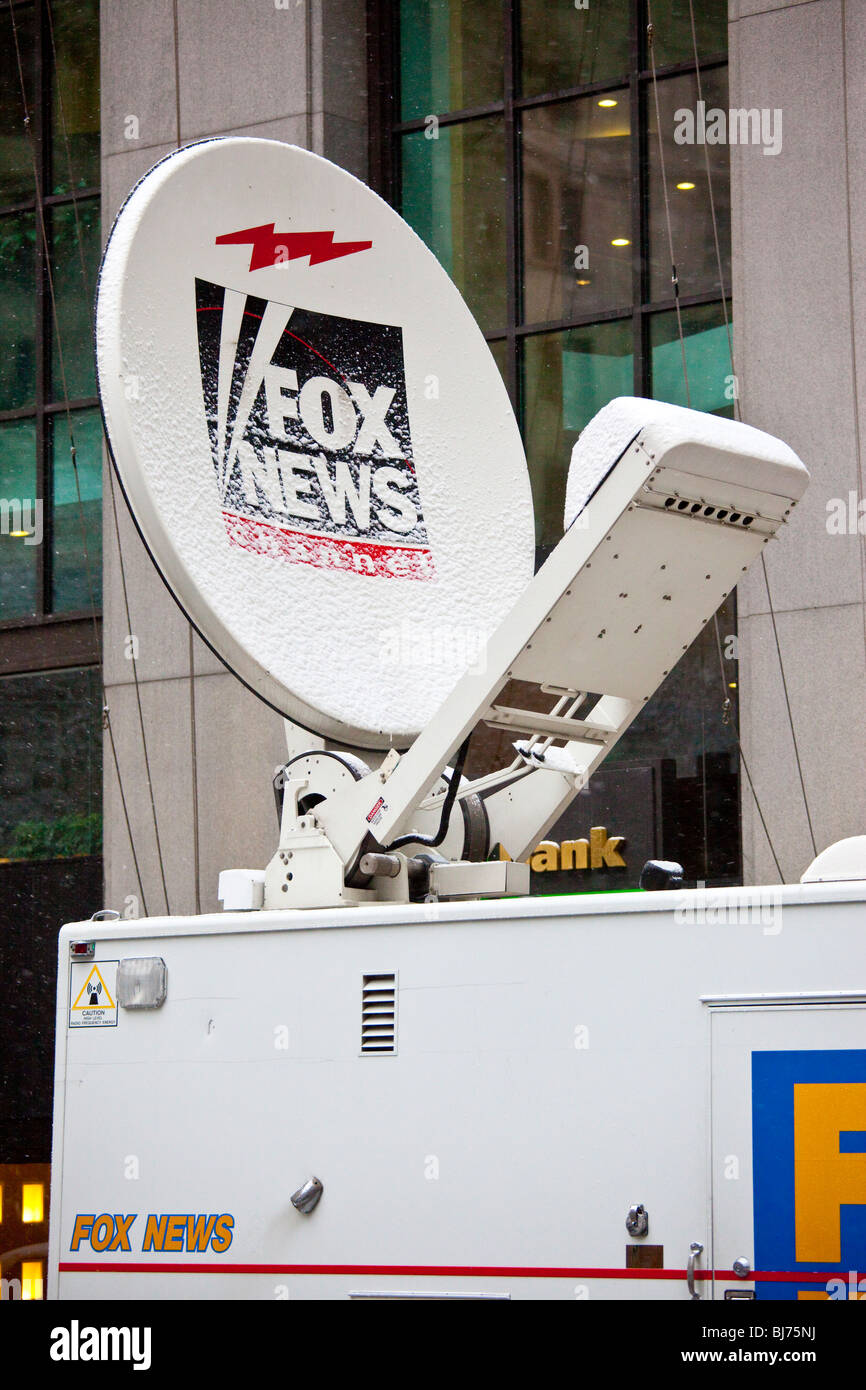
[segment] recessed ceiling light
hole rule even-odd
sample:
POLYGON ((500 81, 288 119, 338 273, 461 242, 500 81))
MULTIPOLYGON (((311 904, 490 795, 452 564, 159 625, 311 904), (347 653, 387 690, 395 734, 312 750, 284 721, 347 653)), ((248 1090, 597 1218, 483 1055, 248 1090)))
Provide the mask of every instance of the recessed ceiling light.
POLYGON ((588 279, 578 279, 576 283, 579 286, 587 286, 591 284, 591 281, 588 279))
POLYGON ((631 244, 630 240, 626 238, 620 237, 612 240, 611 245, 615 247, 623 247, 631 244))
POLYGON ((600 99, 598 103, 599 107, 608 108, 616 107, 618 103, 616 99, 610 98, 600 99))
POLYGON ((676 184, 677 189, 685 191, 688 190, 693 190, 695 187, 695 183, 688 181, 683 181, 676 184))

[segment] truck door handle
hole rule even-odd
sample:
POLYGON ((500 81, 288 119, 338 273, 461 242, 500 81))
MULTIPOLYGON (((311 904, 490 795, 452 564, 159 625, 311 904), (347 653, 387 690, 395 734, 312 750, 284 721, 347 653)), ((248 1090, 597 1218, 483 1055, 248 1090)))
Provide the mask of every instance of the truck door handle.
POLYGON ((702 1243, 695 1241, 690 1244, 690 1250, 687 1268, 687 1279, 688 1289, 691 1299, 698 1300, 702 1297, 700 1293, 695 1290, 695 1265, 697 1259, 703 1251, 704 1248, 702 1243))

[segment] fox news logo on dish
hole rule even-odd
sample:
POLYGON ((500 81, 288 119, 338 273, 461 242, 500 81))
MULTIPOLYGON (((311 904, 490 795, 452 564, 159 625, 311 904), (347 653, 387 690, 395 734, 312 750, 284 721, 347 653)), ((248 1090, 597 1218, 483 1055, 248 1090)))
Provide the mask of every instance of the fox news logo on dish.
POLYGON ((435 574, 414 466, 400 327, 343 318, 280 304, 197 279, 196 302, 202 390, 223 517, 230 542, 251 552, 301 564, 349 571, 365 576, 430 580, 435 574))

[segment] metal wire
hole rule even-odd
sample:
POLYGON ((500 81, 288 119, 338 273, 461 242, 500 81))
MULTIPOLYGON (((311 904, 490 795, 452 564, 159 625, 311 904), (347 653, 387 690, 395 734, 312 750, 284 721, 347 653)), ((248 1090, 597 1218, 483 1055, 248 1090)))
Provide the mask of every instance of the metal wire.
MULTIPOLYGON (((731 728, 743 766, 746 776, 768 843, 781 883, 785 882, 781 868, 752 779, 746 758, 740 742, 739 733, 737 727, 732 723, 731 728)), ((723 690, 727 690, 717 611, 714 615, 714 625, 720 668, 720 673, 723 690)), ((729 698, 725 697, 726 704, 730 704, 729 698)))
POLYGON ((818 854, 802 768, 798 743, 789 696, 776 621, 774 606, 772 600, 764 551, 761 552, 761 561, 775 643, 787 712, 793 742, 795 757, 801 788, 809 831, 814 855, 818 854))
MULTIPOLYGON (((740 419, 739 396, 734 361, 733 343, 727 301, 724 291, 724 280, 709 154, 709 148, 705 142, 703 146, 708 192, 713 230, 715 251, 724 318, 733 378, 733 402, 735 418, 740 419)), ((689 6, 693 52, 694 56, 698 102, 703 104, 703 93, 693 5, 693 0, 689 0, 689 6)))
POLYGON ((664 151, 658 95, 658 87, 654 51, 654 27, 650 0, 647 0, 647 13, 648 17, 647 34, 656 120, 668 242, 671 265, 671 276, 674 293, 675 306, 680 344, 687 406, 691 406, 688 372, 679 296, 679 283, 675 261, 664 151))

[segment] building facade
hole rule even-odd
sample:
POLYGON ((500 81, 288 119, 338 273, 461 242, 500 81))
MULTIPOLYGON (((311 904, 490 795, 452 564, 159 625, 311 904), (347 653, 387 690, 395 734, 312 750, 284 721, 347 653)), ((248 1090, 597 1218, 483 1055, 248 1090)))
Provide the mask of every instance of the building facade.
MULTIPOLYGON (((866 677, 866 557, 859 523, 864 295, 856 248, 864 177, 866 11, 849 0, 701 0, 662 0, 303 0, 109 0, 13 0, 1 20, 0 242, 5 350, 0 356, 0 762, 4 978, 19 981, 5 1016, 0 1164, 39 1164, 49 1158, 53 948, 58 925, 107 906, 129 916, 214 910, 220 868, 267 863, 276 839, 270 780, 286 749, 281 720, 241 686, 193 631, 154 570, 102 457, 89 326, 99 247, 130 188, 165 153, 198 139, 242 132, 310 147, 367 181, 406 216, 456 281, 486 336, 521 423, 533 485, 539 563, 558 539, 570 449, 587 420, 612 396, 638 393, 745 420, 787 440, 810 468, 813 482, 785 533, 695 643, 550 838, 554 845, 600 826, 624 839, 624 871, 567 869, 550 849, 535 863, 534 892, 633 886, 647 857, 679 859, 691 883, 796 880, 819 848, 866 825, 866 796, 861 785, 866 677)), ((474 739, 470 775, 506 756, 505 741, 482 729, 474 739)))

